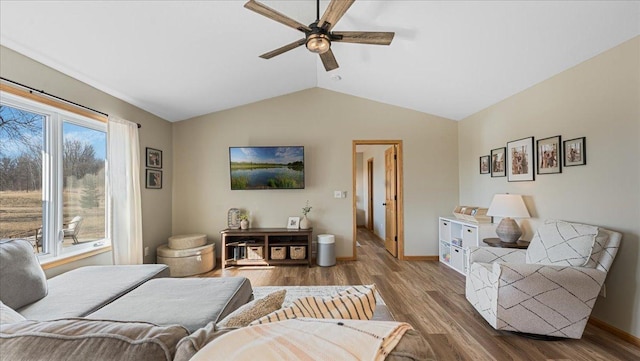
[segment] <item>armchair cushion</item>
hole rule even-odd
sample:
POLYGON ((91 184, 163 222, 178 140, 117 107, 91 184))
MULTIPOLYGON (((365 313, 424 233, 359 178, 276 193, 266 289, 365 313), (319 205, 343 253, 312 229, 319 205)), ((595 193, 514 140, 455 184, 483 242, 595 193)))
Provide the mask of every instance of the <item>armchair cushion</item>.
POLYGON ((470 246, 468 259, 470 265, 477 262, 484 263, 502 262, 513 263, 525 263, 526 250, 513 248, 478 247, 474 246, 470 246))
POLYGON ((588 264, 592 254, 602 252, 602 245, 606 242, 596 242, 596 237, 599 233, 598 227, 587 225, 551 220, 547 220, 536 232, 526 252, 526 262, 532 264, 558 265, 583 267, 588 264))

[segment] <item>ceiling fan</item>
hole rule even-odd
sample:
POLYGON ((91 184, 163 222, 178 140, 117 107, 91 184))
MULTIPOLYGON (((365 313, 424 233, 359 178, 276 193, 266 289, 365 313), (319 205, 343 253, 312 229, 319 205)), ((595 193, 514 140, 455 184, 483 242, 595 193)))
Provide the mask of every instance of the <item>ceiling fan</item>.
POLYGON ((390 32, 330 31, 356 0, 332 0, 320 19, 319 0, 317 0, 317 20, 307 26, 254 0, 249 0, 243 7, 305 33, 306 37, 259 56, 263 59, 269 59, 305 44, 309 51, 320 54, 319 55, 327 72, 339 67, 331 49, 331 42, 339 42, 384 45, 389 45, 396 33, 390 32))

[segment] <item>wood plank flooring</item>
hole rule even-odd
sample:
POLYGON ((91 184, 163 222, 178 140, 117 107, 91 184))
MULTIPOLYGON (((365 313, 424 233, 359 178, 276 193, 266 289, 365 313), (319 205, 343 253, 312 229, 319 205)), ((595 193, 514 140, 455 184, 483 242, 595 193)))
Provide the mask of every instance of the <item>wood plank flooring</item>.
POLYGON ((598 360, 640 360, 640 348, 628 343, 593 325, 588 325, 581 340, 543 341, 528 339, 512 333, 493 330, 466 300, 464 294, 464 277, 446 266, 434 261, 398 261, 385 251, 383 242, 365 229, 358 229, 358 261, 339 262, 333 267, 281 266, 275 267, 216 269, 202 276, 208 277, 241 276, 249 278, 253 286, 304 285, 347 285, 375 283, 396 320, 408 322, 428 340, 439 360, 573 360, 577 361, 598 360))

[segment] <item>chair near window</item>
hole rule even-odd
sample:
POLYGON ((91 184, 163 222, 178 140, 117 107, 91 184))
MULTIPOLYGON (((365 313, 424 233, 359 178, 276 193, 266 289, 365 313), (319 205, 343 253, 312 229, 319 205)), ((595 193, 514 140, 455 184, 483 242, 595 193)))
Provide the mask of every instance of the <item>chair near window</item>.
POLYGON ((79 216, 75 216, 70 222, 63 224, 64 228, 63 227, 64 238, 73 238, 73 244, 79 244, 77 236, 79 234, 83 218, 83 217, 79 216))

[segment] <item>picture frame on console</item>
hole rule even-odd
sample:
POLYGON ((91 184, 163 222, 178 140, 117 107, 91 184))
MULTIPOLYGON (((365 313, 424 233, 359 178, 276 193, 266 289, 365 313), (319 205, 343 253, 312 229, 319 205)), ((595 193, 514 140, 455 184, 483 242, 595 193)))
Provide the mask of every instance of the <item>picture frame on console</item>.
POLYGON ((287 229, 299 229, 299 227, 300 217, 294 216, 296 217, 289 217, 287 223, 287 229))
POLYGON ((534 162, 534 138, 532 137, 525 138, 513 141, 507 143, 506 156, 507 174, 509 182, 528 181, 532 181, 535 179, 534 162))
POLYGON ((490 157, 491 157, 491 177, 506 177, 505 159, 506 147, 502 147, 500 148, 492 149, 490 157))
POLYGON ((564 154, 564 167, 573 166, 586 165, 586 139, 587 138, 583 137, 567 140, 563 142, 564 154))
POLYGON ((551 137, 537 140, 536 142, 537 146, 537 174, 555 174, 563 172, 561 162, 562 158, 561 135, 551 137))
POLYGON ((490 155, 480 156, 479 160, 480 174, 489 174, 490 172, 490 155))

